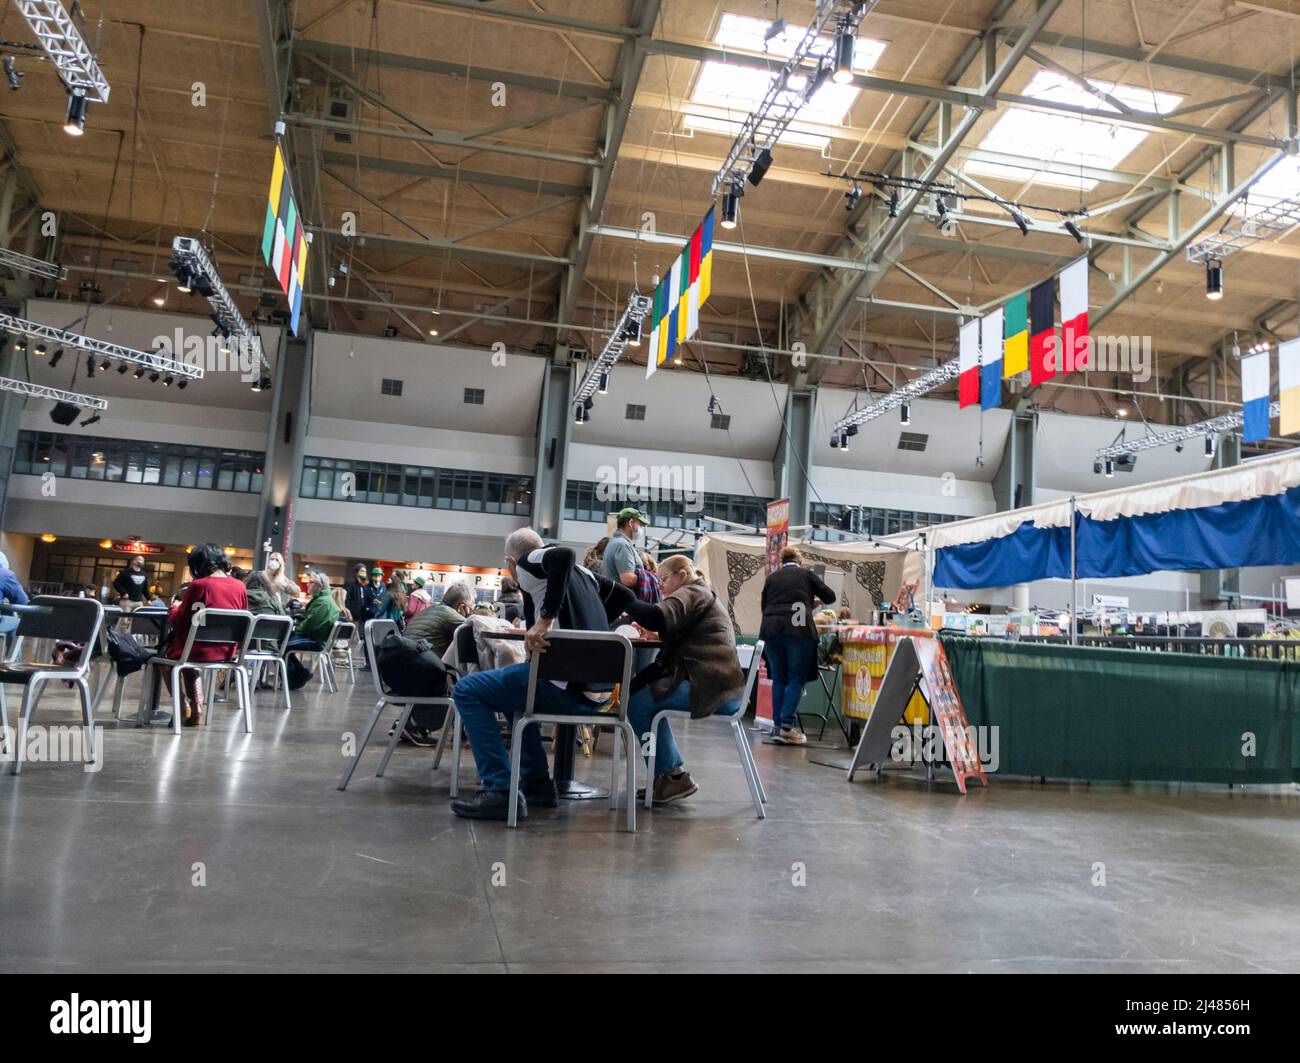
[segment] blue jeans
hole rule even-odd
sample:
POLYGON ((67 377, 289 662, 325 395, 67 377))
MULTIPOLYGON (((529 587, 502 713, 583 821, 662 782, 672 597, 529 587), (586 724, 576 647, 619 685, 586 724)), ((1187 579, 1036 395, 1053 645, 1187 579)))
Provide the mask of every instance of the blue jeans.
POLYGON ((790 636, 779 636, 766 641, 764 655, 772 682, 772 704, 774 727, 776 731, 788 728, 798 728, 797 711, 805 683, 815 667, 818 644, 816 639, 790 636))
MULTIPOLYGON (((632 695, 628 708, 628 718, 644 751, 648 753, 649 745, 646 741, 654 715, 665 710, 689 711, 690 685, 682 680, 663 701, 656 701, 648 685, 632 695)), ((677 770, 684 764, 667 719, 664 719, 660 724, 654 744, 655 753, 653 775, 657 776, 677 770)), ((738 697, 723 704, 714 715, 733 716, 743 708, 738 697)))
MULTIPOLYGON (((510 760, 495 717, 496 712, 505 714, 513 725, 514 715, 525 710, 530 665, 526 662, 499 669, 474 673, 457 681, 454 687, 453 699, 469 739, 483 790, 508 792, 510 781, 510 760)), ((566 714, 599 715, 600 706, 579 694, 572 694, 548 681, 538 681, 534 711, 566 714)), ((549 769, 538 725, 526 727, 522 735, 521 780, 548 779, 549 769)))
POLYGON ((318 653, 324 649, 323 644, 300 634, 292 634, 286 648, 286 652, 295 652, 318 653))

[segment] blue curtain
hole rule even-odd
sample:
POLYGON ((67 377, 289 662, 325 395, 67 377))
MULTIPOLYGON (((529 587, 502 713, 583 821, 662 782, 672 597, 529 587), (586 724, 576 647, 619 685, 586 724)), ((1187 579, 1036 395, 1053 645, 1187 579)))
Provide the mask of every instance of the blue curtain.
MULTIPOLYGON (((1300 488, 1293 488, 1284 494, 1214 506, 1102 522, 1080 516, 1077 535, 1077 577, 1095 579, 1142 575, 1157 571, 1178 571, 1300 564, 1300 488)), ((1011 536, 937 550, 933 580, 935 587, 961 589, 1000 587, 1044 578, 1070 578, 1070 540, 1068 528, 1038 529, 1025 522, 1011 536)))

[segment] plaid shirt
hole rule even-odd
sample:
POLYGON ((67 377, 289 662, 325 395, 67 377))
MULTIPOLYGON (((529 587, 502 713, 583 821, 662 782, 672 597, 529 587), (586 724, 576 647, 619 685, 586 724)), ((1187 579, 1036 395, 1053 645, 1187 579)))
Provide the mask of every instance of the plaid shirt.
POLYGON ((656 604, 661 601, 663 596, 661 583, 657 575, 642 567, 638 567, 635 571, 637 582, 635 592, 638 599, 651 604, 656 604))

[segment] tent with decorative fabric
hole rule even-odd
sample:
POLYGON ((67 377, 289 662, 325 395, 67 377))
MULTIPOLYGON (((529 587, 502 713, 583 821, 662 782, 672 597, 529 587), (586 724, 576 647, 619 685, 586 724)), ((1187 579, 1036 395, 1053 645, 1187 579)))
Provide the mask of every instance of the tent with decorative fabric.
POLYGON ((951 523, 926 530, 927 544, 934 552, 932 586, 947 589, 983 589, 1054 578, 1096 579, 1135 576, 1160 571, 1187 571, 1300 564, 1300 453, 1299 449, 1239 466, 1049 502, 976 519, 951 523))

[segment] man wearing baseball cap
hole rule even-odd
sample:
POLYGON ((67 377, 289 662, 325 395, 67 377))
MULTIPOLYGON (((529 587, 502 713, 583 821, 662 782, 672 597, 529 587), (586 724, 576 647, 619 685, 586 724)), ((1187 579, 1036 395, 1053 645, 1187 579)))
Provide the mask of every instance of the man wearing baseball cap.
POLYGON ((617 531, 610 539, 603 556, 603 575, 610 580, 636 590, 638 580, 636 571, 640 564, 640 555, 636 543, 643 528, 649 525, 649 520, 637 507, 626 507, 616 514, 617 531))
POLYGON ((378 564, 371 568, 369 581, 364 590, 367 618, 383 618, 387 610, 388 592, 383 570, 378 564))

